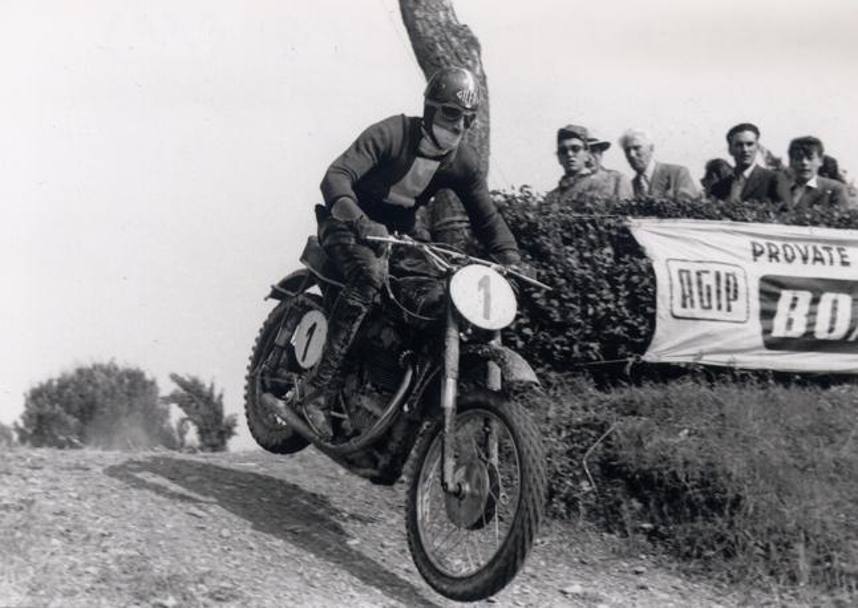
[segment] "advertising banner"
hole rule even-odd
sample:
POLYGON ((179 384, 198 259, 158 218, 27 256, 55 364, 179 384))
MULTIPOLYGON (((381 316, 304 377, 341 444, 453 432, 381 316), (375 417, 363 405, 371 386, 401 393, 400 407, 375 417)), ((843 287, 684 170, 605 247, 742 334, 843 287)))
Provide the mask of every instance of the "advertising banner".
POLYGON ((858 231, 722 221, 631 219, 629 228, 652 262, 657 282, 655 334, 643 359, 655 362, 690 362, 746 368, 802 372, 858 373, 858 231))

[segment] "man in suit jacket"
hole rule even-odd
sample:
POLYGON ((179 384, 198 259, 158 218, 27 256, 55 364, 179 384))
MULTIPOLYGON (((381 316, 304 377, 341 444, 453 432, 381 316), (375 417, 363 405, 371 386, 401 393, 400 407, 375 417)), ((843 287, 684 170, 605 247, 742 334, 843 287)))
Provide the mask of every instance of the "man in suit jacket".
POLYGON ((781 179, 789 193, 788 205, 794 209, 810 209, 816 206, 823 207, 841 206, 844 210, 852 206, 848 192, 844 184, 836 180, 818 176, 818 171, 822 164, 824 152, 823 144, 818 138, 811 136, 795 138, 790 143, 788 151, 790 163, 791 175, 781 179))
POLYGON ((644 131, 630 129, 623 134, 619 142, 625 153, 627 160, 635 173, 632 183, 635 197, 640 198, 648 197, 681 200, 693 199, 699 197, 699 192, 687 168, 679 165, 656 162, 653 157, 654 151, 654 145, 648 135, 644 131))
POLYGON ((714 184, 711 189, 712 196, 722 201, 741 202, 755 200, 781 202, 786 196, 779 186, 779 180, 776 172, 760 166, 756 162, 759 151, 759 142, 760 132, 757 126, 751 123, 741 123, 732 127, 727 133, 728 150, 735 163, 734 171, 714 184))

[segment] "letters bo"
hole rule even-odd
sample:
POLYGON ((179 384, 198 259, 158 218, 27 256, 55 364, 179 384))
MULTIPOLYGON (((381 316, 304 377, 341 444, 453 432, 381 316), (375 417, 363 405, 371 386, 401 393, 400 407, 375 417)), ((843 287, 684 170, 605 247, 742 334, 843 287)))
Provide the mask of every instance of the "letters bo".
POLYGON ((760 319, 764 346, 771 350, 809 351, 843 353, 858 352, 858 282, 843 280, 767 275, 760 278, 760 319))

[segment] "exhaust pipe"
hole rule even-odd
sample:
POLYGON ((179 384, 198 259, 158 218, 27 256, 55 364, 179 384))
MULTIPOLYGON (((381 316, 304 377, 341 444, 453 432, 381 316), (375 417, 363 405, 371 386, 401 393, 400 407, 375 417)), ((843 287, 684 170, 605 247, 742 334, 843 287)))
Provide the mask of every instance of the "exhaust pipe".
POLYGON ((301 416, 296 413, 290 408, 286 406, 284 402, 270 393, 266 392, 261 395, 260 399, 264 407, 269 409, 286 422, 291 429, 297 432, 306 439, 317 445, 321 444, 324 445, 310 428, 301 416))
POLYGON ((322 451, 332 457, 345 456, 364 449, 381 437, 390 427, 411 383, 413 375, 413 366, 409 365, 406 369, 399 387, 389 403, 385 411, 372 428, 352 440, 343 443, 335 444, 322 441, 299 414, 287 406, 284 402, 268 392, 262 394, 260 399, 264 407, 268 408, 287 423, 291 428, 322 451))

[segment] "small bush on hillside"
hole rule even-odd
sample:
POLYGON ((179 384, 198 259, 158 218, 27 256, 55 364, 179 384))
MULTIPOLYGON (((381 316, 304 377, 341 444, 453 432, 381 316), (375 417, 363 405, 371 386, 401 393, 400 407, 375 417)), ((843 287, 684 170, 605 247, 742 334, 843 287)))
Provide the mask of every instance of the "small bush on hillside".
POLYGON ((15 442, 15 437, 12 428, 0 422, 0 449, 11 447, 15 442))
POLYGON ((549 447, 551 510, 555 515, 587 519, 626 534, 645 534, 685 558, 724 563, 734 576, 775 578, 781 582, 815 583, 854 590, 858 587, 858 437, 855 413, 858 400, 850 387, 821 388, 761 381, 757 378, 710 381, 703 377, 687 377, 669 384, 651 384, 600 391, 585 377, 550 377, 546 394, 530 404, 539 418, 549 447))
POLYGON ((212 382, 208 387, 196 377, 190 375, 185 377, 171 373, 170 378, 179 388, 161 399, 163 403, 174 404, 184 412, 185 417, 177 423, 181 447, 184 447, 184 439, 187 433, 188 425, 192 424, 197 429, 200 450, 210 452, 225 451, 230 438, 236 434, 237 421, 235 414, 224 417, 223 392, 217 393, 212 382))
POLYGON ((156 446, 175 447, 176 441, 170 426, 168 408, 159 402, 157 384, 138 369, 120 367, 113 362, 105 364, 97 363, 43 382, 29 390, 25 397, 24 411, 16 428, 21 442, 37 447, 67 448, 89 446, 111 449, 135 449, 156 446))

